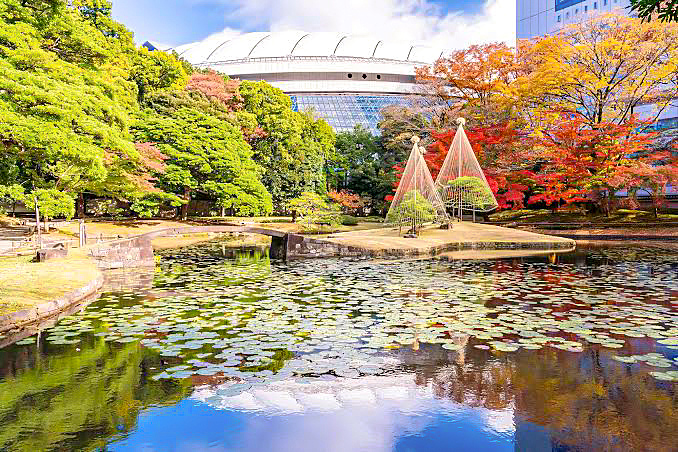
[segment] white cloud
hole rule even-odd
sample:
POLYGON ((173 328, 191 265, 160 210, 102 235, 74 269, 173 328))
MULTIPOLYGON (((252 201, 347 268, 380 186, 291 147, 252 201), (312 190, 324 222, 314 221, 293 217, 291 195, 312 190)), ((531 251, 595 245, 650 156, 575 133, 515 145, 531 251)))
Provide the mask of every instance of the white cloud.
POLYGON ((330 31, 370 35, 384 40, 403 41, 448 50, 463 48, 469 45, 498 41, 513 45, 515 41, 515 0, 486 0, 478 14, 469 15, 459 11, 443 13, 440 7, 428 0, 221 0, 230 8, 227 19, 230 24, 239 23, 241 30, 274 31, 295 30, 316 31, 330 31))
POLYGON ((210 35, 201 41, 202 46, 194 46, 195 43, 182 44, 174 48, 181 55, 184 51, 188 52, 183 55, 191 61, 203 61, 207 58, 208 54, 204 53, 205 50, 211 51, 218 45, 235 37, 241 34, 243 31, 231 28, 227 28, 221 31, 210 35))

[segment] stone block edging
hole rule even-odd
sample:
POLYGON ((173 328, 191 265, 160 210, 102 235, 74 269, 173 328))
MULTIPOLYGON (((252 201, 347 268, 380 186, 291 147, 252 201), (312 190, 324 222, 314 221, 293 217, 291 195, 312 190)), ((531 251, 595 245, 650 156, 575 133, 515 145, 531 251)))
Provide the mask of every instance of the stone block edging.
POLYGON ((565 250, 572 249, 577 245, 574 240, 552 242, 548 241, 530 242, 497 242, 493 241, 483 242, 452 242, 436 246, 417 248, 395 248, 373 249, 339 243, 333 241, 306 237, 297 235, 292 239, 293 234, 290 234, 290 241, 287 258, 337 257, 360 256, 387 258, 415 257, 434 256, 438 254, 450 251, 475 249, 484 250, 526 249, 539 250, 565 250))
POLYGON ((74 290, 55 300, 39 304, 35 306, 1 316, 0 317, 0 333, 14 329, 23 327, 58 314, 69 307, 79 302, 98 291, 104 285, 104 276, 100 272, 97 277, 79 289, 74 290))

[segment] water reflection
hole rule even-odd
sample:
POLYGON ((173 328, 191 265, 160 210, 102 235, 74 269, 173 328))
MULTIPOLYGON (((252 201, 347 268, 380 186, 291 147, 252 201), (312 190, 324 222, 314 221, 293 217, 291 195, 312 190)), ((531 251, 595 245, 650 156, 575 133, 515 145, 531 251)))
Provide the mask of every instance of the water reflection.
POLYGON ((92 339, 77 349, 51 346, 43 340, 39 347, 23 347, 19 350, 0 350, 0 450, 17 451, 86 450, 103 446, 112 435, 135 430, 140 412, 146 407, 159 404, 166 405, 174 403, 190 394, 190 383, 180 380, 154 382, 149 379, 150 370, 161 365, 157 356, 147 354, 137 344, 111 345, 100 339, 92 339))
POLYGON ((458 352, 447 352, 439 347, 425 346, 416 352, 403 350, 393 356, 401 362, 398 371, 387 375, 365 376, 358 379, 337 378, 318 381, 290 380, 252 387, 234 397, 227 391, 228 385, 198 387, 189 401, 182 402, 184 409, 200 413, 202 427, 183 428, 179 424, 180 414, 173 409, 159 410, 152 415, 179 429, 163 434, 151 425, 141 425, 141 431, 118 444, 122 450, 134 450, 149 439, 157 450, 195 450, 198 444, 216 446, 214 450, 345 451, 431 450, 454 444, 453 450, 515 450, 519 451, 624 450, 673 451, 678 443, 678 404, 675 391, 594 352, 579 355, 563 352, 520 353, 501 357, 479 350, 468 352, 464 364, 459 364, 458 352), (173 446, 190 444, 191 448, 173 446))
POLYGON ((453 256, 414 262, 385 262, 326 260, 271 264, 264 249, 229 250, 217 244, 194 247, 185 252, 167 251, 155 273, 111 273, 106 294, 97 302, 26 344, 0 349, 0 450, 249 450, 303 451, 402 450, 636 450, 673 451, 678 443, 678 398, 675 382, 654 379, 649 372, 678 368, 678 352, 668 338, 676 335, 676 255, 645 249, 596 248, 568 254, 469 261, 453 256), (616 358, 657 353, 650 361, 621 362, 616 358))

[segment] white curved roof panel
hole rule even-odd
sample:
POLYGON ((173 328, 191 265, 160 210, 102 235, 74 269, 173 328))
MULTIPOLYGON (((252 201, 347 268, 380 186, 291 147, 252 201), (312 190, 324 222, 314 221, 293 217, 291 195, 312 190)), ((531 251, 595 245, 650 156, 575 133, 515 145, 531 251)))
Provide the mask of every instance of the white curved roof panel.
POLYGON ((213 50, 219 45, 219 41, 208 41, 206 40, 187 47, 184 51, 180 53, 180 56, 188 61, 193 64, 198 64, 207 61, 207 59, 213 50))
POLYGON ((339 33, 329 32, 316 32, 314 33, 309 33, 297 42, 296 46, 291 54, 295 56, 332 56, 340 40, 345 36, 339 33))
POLYGON ((237 36, 231 39, 225 41, 221 44, 208 56, 207 61, 213 62, 218 61, 234 60, 248 58, 253 50, 262 42, 272 36, 272 33, 266 32, 254 32, 237 36))
POLYGON ((334 55, 338 56, 371 58, 376 46, 379 41, 377 39, 365 36, 344 36, 337 45, 334 55))
POLYGON ((379 41, 378 45, 374 51, 373 58, 380 58, 405 61, 407 60, 408 54, 412 46, 402 43, 398 43, 383 41, 379 41))
POLYGON ((283 57, 291 54, 291 52, 296 43, 308 33, 300 31, 284 31, 286 32, 271 33, 264 39, 260 40, 258 44, 251 50, 249 57, 254 58, 277 57, 283 57))
POLYGON ((415 61, 419 62, 432 63, 438 59, 441 55, 441 51, 438 49, 434 49, 429 47, 418 45, 414 45, 409 53, 408 61, 415 61))

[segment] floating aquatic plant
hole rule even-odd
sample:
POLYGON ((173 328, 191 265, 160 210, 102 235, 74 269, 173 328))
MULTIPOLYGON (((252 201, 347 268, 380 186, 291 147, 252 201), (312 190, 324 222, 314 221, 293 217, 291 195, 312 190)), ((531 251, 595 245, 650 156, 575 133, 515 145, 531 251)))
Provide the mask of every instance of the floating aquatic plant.
MULTIPOLYGON (((553 265, 537 262, 510 264, 499 261, 447 261, 434 259, 417 261, 312 260, 285 264, 258 259, 224 260, 210 245, 188 252, 166 251, 157 269, 154 287, 142 291, 104 294, 98 302, 45 332, 48 344, 63 346, 79 344, 89 335, 115 346, 134 342, 161 355, 168 365, 157 370, 154 379, 220 376, 247 381, 292 377, 301 378, 320 375, 352 378, 389 371, 396 363, 388 359, 395 350, 433 344, 451 353, 463 354, 468 346, 494 353, 534 353, 541 349, 579 354, 591 346, 621 353, 631 339, 648 338, 665 348, 678 347, 678 315, 671 305, 677 301, 668 288, 676 283, 670 260, 656 262, 652 274, 642 274, 627 263, 598 267, 595 278, 587 274, 587 270, 568 264, 553 265)), ((666 381, 673 381, 678 360, 657 353, 614 357, 620 363, 645 365, 663 370, 651 374, 666 381)), ((25 346, 35 344, 35 337, 16 343, 25 346)))

